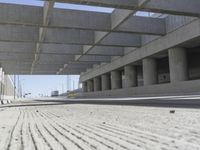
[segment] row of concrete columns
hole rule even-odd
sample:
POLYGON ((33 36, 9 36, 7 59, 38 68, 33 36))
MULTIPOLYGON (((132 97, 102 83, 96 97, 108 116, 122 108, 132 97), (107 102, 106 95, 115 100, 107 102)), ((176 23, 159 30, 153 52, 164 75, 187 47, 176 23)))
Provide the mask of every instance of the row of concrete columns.
MULTIPOLYGON (((170 75, 170 79, 172 83, 175 82, 183 81, 188 80, 188 71, 186 50, 183 48, 172 48, 168 50, 169 61, 170 75)), ((118 89, 122 88, 122 76, 121 71, 117 70, 113 70, 110 74, 104 74, 100 76, 93 79, 86 81, 88 82, 83 82, 83 92, 101 91, 113 89, 118 89)), ((144 86, 152 85, 158 83, 158 80, 157 63, 155 58, 146 58, 142 60, 143 70, 143 76, 144 86)), ((128 65, 124 67, 125 83, 125 88, 133 87, 137 86, 137 76, 136 67, 132 65, 128 65)))

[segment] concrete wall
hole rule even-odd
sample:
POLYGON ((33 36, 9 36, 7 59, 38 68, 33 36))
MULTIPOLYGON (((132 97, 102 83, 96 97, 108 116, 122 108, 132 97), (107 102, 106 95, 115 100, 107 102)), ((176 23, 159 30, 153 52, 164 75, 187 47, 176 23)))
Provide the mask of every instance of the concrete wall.
POLYGON ((13 80, 12 80, 10 75, 5 75, 3 70, 4 69, 0 68, 0 100, 7 99, 12 99, 10 100, 14 99, 14 85, 13 80))
POLYGON ((4 83, 5 87, 4 95, 4 99, 14 99, 14 85, 12 80, 10 76, 9 75, 5 75, 4 83))

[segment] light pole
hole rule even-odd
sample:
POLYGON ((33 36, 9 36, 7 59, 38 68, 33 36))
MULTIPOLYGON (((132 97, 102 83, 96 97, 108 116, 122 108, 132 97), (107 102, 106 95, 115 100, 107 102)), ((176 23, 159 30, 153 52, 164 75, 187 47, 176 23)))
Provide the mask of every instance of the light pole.
POLYGON ((14 75, 14 100, 16 97, 16 75, 14 75))
POLYGON ((75 81, 73 79, 72 83, 73 81, 73 92, 75 89, 75 81))

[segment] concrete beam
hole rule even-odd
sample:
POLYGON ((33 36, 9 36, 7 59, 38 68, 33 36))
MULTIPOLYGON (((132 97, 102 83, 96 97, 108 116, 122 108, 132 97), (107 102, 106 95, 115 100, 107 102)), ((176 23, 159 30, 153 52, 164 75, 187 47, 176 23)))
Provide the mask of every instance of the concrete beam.
POLYGON ((155 18, 147 17, 133 16, 131 17, 123 23, 117 28, 116 27, 115 31, 126 32, 131 32, 141 34, 161 35, 167 34, 166 33, 166 28, 165 19, 163 18, 155 18))
POLYGON ((78 55, 83 53, 82 50, 82 46, 80 45, 63 44, 41 44, 41 49, 42 53, 47 53, 62 54, 69 54, 78 55))
POLYGON ((66 64, 70 61, 73 61, 74 60, 74 56, 70 55, 66 56, 55 55, 41 54, 40 57, 40 61, 39 59, 38 63, 53 63, 58 64, 56 63, 66 64))
POLYGON ((2 66, 4 68, 13 68, 9 70, 16 69, 23 69, 23 68, 28 70, 29 68, 30 70, 31 64, 21 64, 23 63, 19 64, 10 64, 2 63, 1 67, 2 66))
MULTIPOLYGON (((128 9, 132 10, 132 9, 149 11, 150 12, 156 12, 166 14, 181 15, 194 16, 198 17, 200 15, 200 11, 199 9, 200 5, 200 1, 196 0, 154 0, 150 0, 143 8, 139 7, 139 3, 143 0, 139 0, 138 2, 134 1, 132 3, 130 2, 124 2, 124 0, 120 0, 116 1, 112 0, 113 1, 89 0, 78 0, 80 1, 74 0, 55 0, 59 2, 70 3, 75 3, 84 5, 101 6, 115 8, 128 9)), ((130 1, 132 0, 128 0, 130 1)))
MULTIPOLYGON (((52 12, 54 5, 55 1, 54 3, 54 0, 50 0, 52 1, 46 1, 44 2, 43 13, 43 25, 48 26, 50 22, 50 16, 52 12)), ((41 44, 39 43, 37 43, 36 46, 35 56, 34 60, 32 64, 31 71, 30 71, 31 73, 31 75, 34 69, 35 65, 40 58, 38 57, 40 57, 41 47, 40 49, 41 44)), ((39 41, 42 42, 45 40, 45 36, 47 31, 47 28, 39 28, 39 41)))
MULTIPOLYGON (((132 16, 133 12, 134 13, 136 12, 132 10, 126 10, 116 9, 112 12, 111 17, 111 29, 114 30, 127 20, 128 18, 132 16)), ((111 32, 104 32, 96 31, 95 34, 95 44, 101 43, 103 40, 109 36, 111 32)), ((112 36, 115 35, 114 33, 112 36)))
POLYGON ((43 9, 43 24, 45 25, 49 25, 51 16, 53 9, 55 1, 53 0, 49 1, 45 1, 43 9))
POLYGON ((131 6, 138 6, 138 0, 116 0, 118 1, 114 0, 108 0, 110 1, 105 0, 101 1, 103 0, 99 1, 101 0, 56 0, 57 2, 66 3, 80 4, 85 5, 99 6, 108 7, 114 7, 112 8, 117 7, 117 8, 121 7, 126 8, 126 7, 127 6, 123 7, 124 5, 131 6))
MULTIPOLYGON (((83 53, 85 47, 86 51, 88 46, 75 45, 69 44, 51 44, 43 43, 45 44, 41 44, 40 48, 42 53, 51 54, 55 54, 60 55, 58 54, 69 55, 78 55, 83 54, 83 53)), ((36 47, 34 43, 30 43, 10 42, 4 42, 0 41, 0 53, 3 52, 22 53, 29 53, 29 54, 34 52, 35 48, 36 47)), ((90 55, 103 55, 108 56, 106 55, 113 56, 122 56, 124 53, 124 49, 121 47, 103 46, 96 46, 87 54, 90 55)))
POLYGON ((76 61, 71 62, 69 63, 70 67, 78 67, 76 66, 83 67, 93 67, 91 66, 95 63, 92 61, 82 62, 76 61))
POLYGON ((72 10, 62 9, 64 10, 58 9, 54 9, 54 12, 53 10, 52 15, 50 27, 61 27, 77 29, 97 30, 103 31, 105 30, 109 30, 111 29, 111 25, 110 14, 106 13, 92 12, 88 11, 72 10))
MULTIPOLYGON (((52 13, 55 1, 54 3, 54 0, 51 1, 45 1, 43 9, 43 24, 44 26, 48 26, 50 22, 50 17, 52 13)), ((42 28, 41 26, 39 34, 39 41, 44 41, 46 32, 47 32, 47 28, 42 28)))
MULTIPOLYGON (((110 14, 105 14, 108 16, 103 19, 98 17, 97 12, 96 14, 92 12, 92 14, 90 11, 91 16, 95 16, 93 17, 88 17, 87 15, 83 16, 80 12, 75 13, 77 14, 73 14, 74 18, 76 18, 77 19, 72 19, 71 15, 68 19, 66 15, 63 15, 63 18, 66 19, 66 22, 60 19, 59 21, 58 19, 54 22, 56 23, 50 23, 52 24, 48 27, 59 28, 68 28, 79 29, 94 30, 108 32, 125 32, 143 34, 163 35, 166 33, 165 30, 165 19, 157 18, 144 17, 136 16, 132 16, 120 26, 120 27, 113 30, 110 24, 114 23, 114 21, 112 22, 111 23, 110 14), (82 18, 86 18, 88 21, 85 20, 81 19, 82 18), (91 24, 93 25, 88 25, 88 22, 91 24), (60 23, 61 21, 62 25, 58 23, 60 23), (80 15, 80 20, 79 18, 78 20, 79 17, 80 15)), ((71 14, 71 11, 68 14, 67 11, 66 12, 67 15, 71 14)))
POLYGON ((61 75, 67 75, 65 74, 70 75, 80 75, 81 72, 85 71, 85 69, 66 69, 68 70, 64 70, 59 73, 61 75))
POLYGON ((33 43, 28 43, 30 42, 25 43, 17 42, 8 42, 0 41, 0 52, 6 52, 15 53, 20 52, 24 53, 22 52, 27 53, 33 53, 35 49, 35 44, 33 43))
POLYGON ((113 15, 106 13, 90 12, 77 10, 73 10, 53 9, 53 1, 49 2, 46 2, 42 13, 42 8, 38 7, 29 6, 25 7, 21 5, 0 4, 1 9, 0 10, 0 24, 10 24, 28 26, 34 26, 41 27, 40 32, 40 41, 44 40, 44 34, 48 28, 65 28, 78 29, 93 30, 111 32, 124 32, 128 32, 142 34, 150 34, 161 35, 165 34, 165 20, 160 18, 151 18, 147 17, 131 16, 125 23, 121 25, 121 27, 114 30, 113 29, 112 25, 118 23, 115 21, 120 21, 124 16, 123 12, 128 13, 130 12, 126 10, 114 11, 113 15), (51 21, 49 20, 51 15, 51 21), (146 30, 140 30, 144 28, 146 30), (112 21, 110 20, 112 16, 112 21), (13 15, 6 15, 11 14, 13 15))
MULTIPOLYGON (((113 56, 123 56, 124 54, 124 48, 120 47, 114 47, 110 46, 112 47, 106 46, 96 46, 92 48, 87 54, 88 55, 100 55, 104 56, 102 55, 108 56, 106 55, 113 56)), ((87 46, 86 48, 86 52, 88 50, 87 46)))
POLYGON ((64 70, 68 70, 73 69, 73 70, 77 69, 78 70, 82 70, 87 71, 85 70, 91 67, 89 66, 72 66, 70 65, 69 67, 65 68, 62 69, 64 70))
POLYGON ((56 72, 54 71, 34 71, 33 70, 32 75, 49 75, 56 74, 56 72))
POLYGON ((11 70, 7 69, 9 70, 4 70, 5 74, 14 75, 15 74, 22 75, 26 75, 30 73, 30 68, 29 71, 23 70, 17 70, 19 69, 15 70, 11 70))
MULTIPOLYGON (((0 25, 0 41, 15 42, 36 42, 38 43, 38 47, 36 52, 40 52, 38 48, 40 48, 40 43, 47 43, 62 44, 66 44, 93 45, 95 44, 95 40, 98 36, 94 36, 94 32, 92 31, 81 30, 71 29, 57 29, 53 28, 49 29, 46 30, 45 37, 44 41, 41 41, 41 32, 45 32, 40 29, 40 35, 39 32, 39 28, 35 27, 31 27, 15 25, 0 25)), ((111 33, 110 35, 101 42, 100 42, 95 45, 98 45, 121 46, 119 47, 125 46, 136 47, 141 46, 141 36, 136 34, 122 33, 111 33), (120 39, 124 39, 126 36, 126 40, 121 40, 120 42, 120 39)))
POLYGON ((189 16, 199 17, 200 15, 200 11, 199 9, 200 5, 200 1, 192 0, 159 0, 150 0, 150 2, 146 4, 144 8, 142 10, 153 12, 161 13, 166 14, 180 15, 189 16))
POLYGON ((44 60, 39 60, 37 64, 37 65, 42 64, 47 65, 51 65, 56 64, 54 65, 59 65, 63 66, 63 64, 66 64, 70 62, 69 60, 56 60, 52 61, 44 60))
POLYGON ((64 56, 60 55, 56 55, 55 53, 55 55, 47 54, 41 54, 41 57, 46 58, 46 59, 54 61, 55 60, 68 60, 66 59, 73 60, 74 58, 74 56, 70 55, 65 56, 64 54, 64 56))
POLYGON ((64 68, 64 70, 73 70, 86 71, 89 67, 88 66, 86 67, 81 66, 73 67, 71 66, 67 68, 64 68))
POLYGON ((12 53, 6 52, 8 53, 4 52, 6 53, 1 53, 0 56, 0 61, 3 60, 18 60, 23 59, 21 60, 28 59, 32 60, 33 59, 33 55, 31 54, 27 54, 19 53, 15 54, 17 53, 12 53))
POLYGON ((36 66, 36 68, 40 68, 45 70, 46 67, 46 69, 50 68, 54 68, 55 70, 55 68, 59 69, 62 65, 63 64, 36 64, 35 68, 36 66))
POLYGON ((37 27, 27 27, 26 25, 26 27, 15 25, 0 25, 0 41, 15 41, 24 42, 22 41, 29 42, 34 42, 38 41, 39 33, 39 28, 37 27))
POLYGON ((75 61, 77 62, 69 62, 68 64, 64 65, 63 69, 61 66, 62 71, 69 70, 76 70, 80 72, 85 72, 88 68, 92 68, 93 64, 98 63, 100 62, 83 61, 81 62, 75 61))
MULTIPOLYGON (((48 29, 46 33, 46 37, 44 42, 60 43, 67 44, 77 44, 92 45, 97 44, 95 45, 100 45, 119 46, 129 46, 136 47, 141 46, 141 36, 136 34, 120 33, 113 33, 101 42, 97 43, 96 42, 99 35, 95 32, 95 36, 93 31, 80 30, 68 29, 48 29), (126 40, 122 40, 123 39, 125 38, 126 36, 126 40), (120 40, 121 39, 121 42, 120 40)), ((99 31, 98 33, 100 33, 99 31)))
POLYGON ((78 60, 81 61, 88 61, 101 62, 110 62, 110 56, 100 56, 96 55, 98 56, 94 55, 84 55, 78 60))
POLYGON ((117 9, 114 9, 114 10, 111 15, 111 29, 113 30, 115 29, 123 23, 129 18, 130 18, 131 15, 135 13, 135 11, 133 10, 117 9))
MULTIPOLYGON (((36 43, 53 44, 57 44, 74 45, 92 45, 95 43, 91 40, 93 39, 86 39, 84 40, 80 38, 76 39, 78 38, 72 37, 70 40, 70 37, 66 38, 68 40, 64 40, 65 37, 62 38, 50 37, 46 40, 43 42, 37 42, 37 38, 34 38, 34 36, 32 41, 31 37, 26 38, 26 35, 27 37, 29 33, 28 32, 24 34, 19 34, 17 33, 16 35, 10 34, 9 35, 7 34, 6 36, 0 35, 0 42, 12 42, 10 43, 17 42, 22 44, 27 43, 36 43)), ((106 39, 101 43, 95 45, 98 46, 104 46, 121 47, 140 47, 141 45, 140 37, 137 35, 130 34, 130 37, 127 33, 127 37, 130 38, 126 40, 128 41, 123 40, 119 43, 116 43, 119 41, 120 37, 122 38, 126 36, 126 34, 125 33, 122 37, 119 33, 119 38, 116 34, 114 35, 110 35, 112 36, 108 37, 108 42, 106 39), (113 40, 112 37, 115 37, 113 40), (132 39, 132 44, 131 42, 132 39), (120 44, 121 42, 121 46, 120 44)), ((84 36, 80 36, 83 38, 84 38, 84 36)))
MULTIPOLYGON (((54 72, 55 75, 56 73, 59 68, 50 68, 46 69, 48 68, 44 69, 46 68, 41 68, 35 67, 33 72, 51 72, 49 71, 54 72)), ((30 68, 29 69, 30 71, 30 68)))
POLYGON ((32 63, 31 60, 27 61, 22 61, 24 60, 15 61, 11 60, 9 61, 1 61, 1 65, 4 65, 2 64, 7 65, 5 64, 12 65, 20 65, 23 64, 21 65, 26 64, 31 64, 32 63))
POLYGON ((37 64, 34 69, 35 70, 41 70, 45 71, 52 70, 57 70, 62 66, 60 65, 56 65, 50 64, 52 65, 46 64, 47 65, 42 64, 44 65, 38 64, 37 64))
POLYGON ((43 21, 43 8, 41 7, 32 6, 22 5, 12 4, 0 3, 0 22, 3 23, 20 24, 25 24, 30 25, 34 24, 37 25, 41 25, 43 21))
POLYGON ((111 33, 105 37, 99 42, 99 45, 108 45, 128 47, 140 47, 141 45, 141 36, 136 34, 124 33, 111 33))

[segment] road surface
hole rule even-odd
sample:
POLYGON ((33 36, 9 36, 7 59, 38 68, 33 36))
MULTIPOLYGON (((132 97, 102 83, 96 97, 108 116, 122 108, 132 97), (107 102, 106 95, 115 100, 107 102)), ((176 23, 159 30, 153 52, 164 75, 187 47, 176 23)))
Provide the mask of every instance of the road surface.
POLYGON ((33 101, 26 102, 19 102, 16 104, 0 105, 0 150, 21 150, 25 149, 30 150, 80 150, 200 150, 200 109, 186 108, 151 107, 139 106, 117 105, 101 105, 89 104, 73 103, 33 101), (175 110, 175 113, 170 113, 171 110, 175 110))

